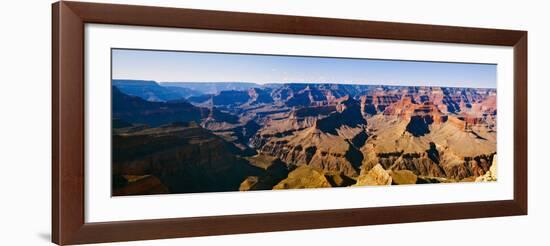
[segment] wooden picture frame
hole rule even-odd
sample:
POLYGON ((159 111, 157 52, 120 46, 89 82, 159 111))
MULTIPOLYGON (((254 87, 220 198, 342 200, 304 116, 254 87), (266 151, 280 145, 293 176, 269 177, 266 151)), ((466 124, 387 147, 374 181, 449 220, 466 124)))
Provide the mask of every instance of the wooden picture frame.
POLYGON ((323 228, 444 220, 521 215, 527 215, 527 31, 521 31, 428 25, 355 20, 214 11, 155 7, 72 2, 61 1, 53 4, 52 13, 52 241, 60 245, 168 238, 323 228), (85 130, 84 71, 84 23, 92 23, 218 30, 362 38, 508 46, 514 49, 514 196, 513 200, 367 208, 220 216, 93 223, 86 223, 84 217, 84 134, 85 130))

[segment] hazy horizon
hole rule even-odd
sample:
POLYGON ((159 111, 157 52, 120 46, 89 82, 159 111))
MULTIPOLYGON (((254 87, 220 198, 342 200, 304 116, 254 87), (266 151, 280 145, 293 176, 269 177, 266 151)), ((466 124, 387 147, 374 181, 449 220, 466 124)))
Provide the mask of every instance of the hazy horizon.
POLYGON ((123 49, 112 49, 112 79, 129 80, 149 80, 161 83, 251 83, 259 85, 272 84, 345 84, 399 86, 456 87, 465 88, 496 88, 496 64, 486 64, 388 60, 348 58, 314 57, 271 55, 243 54, 173 51, 162 51, 123 49))
POLYGON ((379 83, 371 83, 367 84, 357 83, 350 83, 328 82, 274 82, 262 83, 264 84, 259 83, 244 81, 158 81, 154 80, 132 79, 128 79, 118 78, 112 80, 140 81, 151 81, 155 82, 159 84, 182 83, 196 84, 205 83, 234 83, 253 84, 257 85, 262 86, 277 84, 318 84, 353 85, 383 86, 404 87, 434 87, 457 88, 462 88, 485 89, 497 89, 492 87, 474 87, 454 86, 426 85, 409 85, 391 84, 391 85, 379 83))

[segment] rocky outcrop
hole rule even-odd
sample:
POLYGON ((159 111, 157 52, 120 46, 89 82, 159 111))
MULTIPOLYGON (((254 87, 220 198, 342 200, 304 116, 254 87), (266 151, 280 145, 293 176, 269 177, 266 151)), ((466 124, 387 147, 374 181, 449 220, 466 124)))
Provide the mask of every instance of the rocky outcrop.
POLYGON ((257 176, 249 176, 241 183, 239 187, 239 191, 261 190, 269 190, 273 188, 274 184, 270 181, 265 178, 264 178, 257 176))
POLYGON ((480 176, 475 179, 475 182, 486 182, 497 181, 497 159, 496 154, 493 158, 492 164, 490 168, 484 175, 480 176))
POLYGON ((251 165, 258 167, 265 170, 260 176, 249 176, 240 184, 239 191, 258 190, 266 190, 271 189, 278 183, 283 179, 287 178, 289 171, 289 167, 279 159, 270 156, 262 155, 258 155, 251 157, 247 158, 251 165))
POLYGON ((341 173, 325 173, 325 176, 331 185, 331 186, 336 187, 343 187, 350 186, 356 183, 357 182, 353 179, 341 173))
POLYGON ((392 184, 397 185, 416 184, 418 179, 417 175, 415 175, 412 171, 406 170, 396 170, 392 171, 388 171, 392 179, 392 184))
POLYGON ((388 172, 380 165, 379 164, 375 166, 372 169, 365 173, 360 175, 357 179, 355 186, 370 186, 391 185, 392 183, 392 178, 388 172))
POLYGON ((329 181, 325 176, 322 170, 317 169, 307 166, 301 166, 290 172, 287 178, 283 180, 273 187, 273 189, 293 189, 316 188, 325 188, 332 187, 329 181))

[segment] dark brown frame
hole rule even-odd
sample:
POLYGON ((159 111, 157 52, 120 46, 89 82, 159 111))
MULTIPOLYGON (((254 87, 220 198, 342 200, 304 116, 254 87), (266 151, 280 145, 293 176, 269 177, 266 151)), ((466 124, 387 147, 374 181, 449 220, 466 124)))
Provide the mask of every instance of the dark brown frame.
POLYGON ((398 223, 519 215, 527 215, 527 31, 521 31, 397 23, 385 22, 229 12, 155 7, 86 3, 61 1, 53 4, 52 11, 52 241, 60 245, 198 236, 306 229, 398 223), (364 38, 510 46, 514 51, 514 199, 496 201, 348 209, 222 216, 93 223, 85 223, 84 214, 84 23, 94 23, 219 30, 364 38))

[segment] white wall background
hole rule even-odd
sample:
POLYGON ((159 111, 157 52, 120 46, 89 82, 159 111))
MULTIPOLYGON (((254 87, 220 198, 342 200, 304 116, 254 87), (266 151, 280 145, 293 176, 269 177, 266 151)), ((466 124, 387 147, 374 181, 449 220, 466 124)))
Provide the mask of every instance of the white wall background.
MULTIPOLYGON (((550 51, 550 31, 545 23, 549 22, 548 8, 544 1, 516 1, 512 2, 468 0, 454 1, 421 0, 411 1, 353 1, 343 0, 333 1, 279 0, 275 1, 255 0, 232 1, 170 0, 156 1, 148 0, 116 1, 94 0, 98 2, 108 2, 223 10, 360 19, 529 30, 529 216, 390 225, 222 236, 120 243, 111 245, 287 245, 311 243, 333 245, 392 245, 396 244, 421 245, 434 243, 447 245, 482 244, 503 245, 532 243, 545 245, 550 211, 550 191, 547 178, 550 173, 550 165, 547 160, 549 132, 547 126, 549 110, 547 99, 550 95, 550 75, 548 71, 550 51)), ((50 96, 51 59, 50 50, 50 1, 38 0, 8 1, 3 4, 0 16, 1 33, 0 42, 0 116, 0 184, 2 197, 0 204, 0 245, 48 245, 50 240, 50 153, 51 149, 50 96)))

